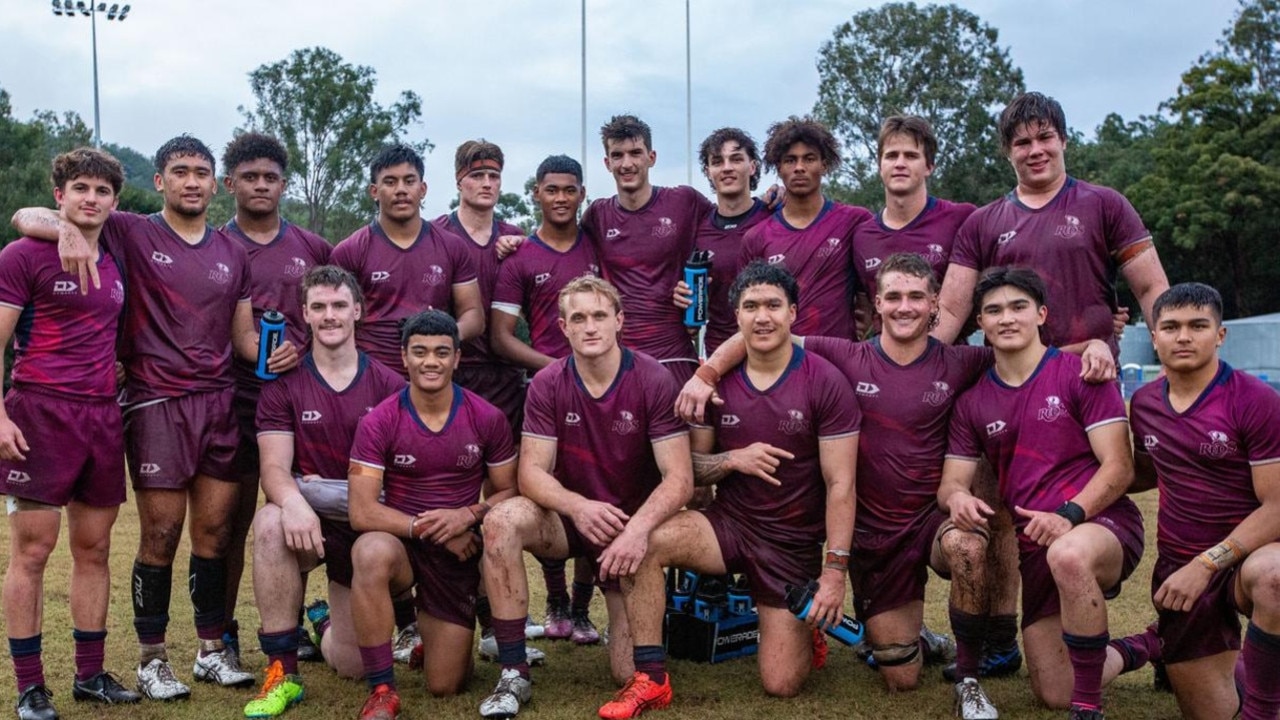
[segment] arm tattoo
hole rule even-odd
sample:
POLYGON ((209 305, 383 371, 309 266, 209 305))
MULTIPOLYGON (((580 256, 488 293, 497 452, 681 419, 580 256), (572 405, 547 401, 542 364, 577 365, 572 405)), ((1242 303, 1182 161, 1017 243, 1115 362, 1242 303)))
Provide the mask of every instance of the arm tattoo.
POLYGON ((731 471, 727 465, 729 453, 725 452, 713 454, 706 454, 694 452, 692 456, 695 487, 710 486, 715 484, 729 475, 731 471))

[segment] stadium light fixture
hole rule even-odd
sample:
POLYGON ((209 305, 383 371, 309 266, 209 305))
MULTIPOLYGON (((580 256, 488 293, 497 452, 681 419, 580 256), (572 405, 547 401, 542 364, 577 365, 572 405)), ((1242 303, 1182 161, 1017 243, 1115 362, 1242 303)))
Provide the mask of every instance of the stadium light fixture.
POLYGON ((52 11, 55 16, 75 17, 77 11, 82 15, 90 17, 91 27, 93 72, 94 114, 94 147, 101 147, 99 88, 96 34, 96 19, 99 14, 105 14, 104 21, 124 21, 131 9, 131 5, 111 5, 109 10, 107 3, 79 0, 73 4, 72 0, 52 0, 52 11))

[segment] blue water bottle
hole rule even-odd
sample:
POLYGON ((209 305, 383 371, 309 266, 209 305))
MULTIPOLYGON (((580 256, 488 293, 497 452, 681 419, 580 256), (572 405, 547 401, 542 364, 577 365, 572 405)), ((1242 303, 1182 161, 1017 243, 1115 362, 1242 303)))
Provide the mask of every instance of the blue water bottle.
POLYGON ((703 250, 695 250, 684 266, 684 282, 692 290, 692 303, 685 311, 683 323, 686 327, 693 328, 702 327, 707 323, 709 270, 711 266, 710 252, 703 250))
POLYGON ((278 375, 267 370, 269 356, 285 341, 286 320, 282 313, 274 309, 268 309, 263 315, 260 322, 260 332, 258 358, 256 369, 256 375, 263 380, 274 380, 278 375))
MULTIPOLYGON (((812 580, 802 587, 786 585, 786 601, 788 608, 798 619, 803 620, 807 618, 813 599, 819 587, 817 581, 812 580)), ((831 637, 848 646, 855 646, 863 640, 864 630, 862 623, 843 614, 840 621, 837 625, 823 627, 823 630, 831 637)))

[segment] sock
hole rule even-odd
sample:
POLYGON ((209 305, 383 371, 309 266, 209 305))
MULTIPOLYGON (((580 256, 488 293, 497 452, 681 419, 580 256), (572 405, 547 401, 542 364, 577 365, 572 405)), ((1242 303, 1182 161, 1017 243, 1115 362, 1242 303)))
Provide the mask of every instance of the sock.
POLYGON ((380 645, 372 647, 360 646, 359 650, 365 671, 365 679, 370 690, 374 689, 379 685, 387 685, 394 689, 395 685, 392 648, 390 640, 380 645))
POLYGON ((503 669, 517 669, 523 677, 529 677, 529 669, 526 653, 525 618, 507 619, 493 618, 492 623, 495 639, 498 645, 498 660, 503 669))
POLYGON ((17 681, 17 687, 20 693, 32 685, 45 685, 41 655, 42 651, 42 634, 26 638, 7 638, 17 681))
POLYGON ((1122 674, 1134 671, 1153 661, 1157 662, 1161 660, 1161 642, 1154 623, 1141 633, 1109 641, 1109 645, 1118 651, 1123 661, 1122 674))
POLYGON ((963 612, 953 607, 949 607, 950 622, 956 645, 956 681, 968 678, 979 678, 980 666, 984 639, 988 636, 990 618, 985 615, 976 615, 963 612))
POLYGON ((201 655, 221 650, 223 646, 222 637, 226 622, 225 613, 226 589, 226 565, 224 559, 212 558, 202 558, 192 554, 190 558, 189 571, 189 590, 192 602, 197 636, 201 642, 201 655))
POLYGON ((493 627, 493 621, 490 602, 486 596, 480 596, 476 602, 476 616, 479 626, 483 632, 487 631, 493 627))
POLYGON ((85 681, 102 672, 104 664, 106 630, 94 631, 86 631, 73 628, 74 654, 77 681, 85 681))
POLYGON ((986 635, 985 639, 987 646, 996 651, 1005 651, 1017 646, 1017 614, 1008 615, 992 615, 988 617, 986 635))
POLYGON ((1238 663, 1244 667, 1237 675, 1241 680, 1242 695, 1241 720, 1274 720, 1280 712, 1280 635, 1265 632, 1250 621, 1238 663))
POLYGON ((545 583, 548 607, 563 608, 569 604, 569 596, 566 584, 566 560, 546 560, 538 559, 541 566, 545 583))
POLYGON ((1064 632, 1063 637, 1074 673, 1074 683, 1071 698, 1071 704, 1091 709, 1101 708, 1102 690, 1102 676, 1106 658, 1106 649, 1110 640, 1109 633, 1105 632, 1097 635, 1087 636, 1075 635, 1064 632))
MULTIPOLYGON (((161 646, 162 656, 169 615, 170 596, 172 581, 172 568, 168 566, 154 566, 135 561, 132 572, 131 595, 134 613, 134 625, 140 646, 161 646)), ((145 651, 143 666, 153 657, 146 657, 145 651)))
POLYGON ((412 596, 407 595, 393 599, 393 607, 395 619, 395 624, 397 629, 403 629, 417 622, 417 615, 416 610, 412 596))
POLYGON ((656 683, 661 684, 666 681, 666 655, 664 647, 660 645, 646 646, 636 645, 633 649, 633 659, 636 671, 645 673, 656 683))
POLYGON ((571 606, 573 615, 588 615, 590 604, 593 597, 595 588, 593 584, 574 581, 572 584, 572 595, 571 606))
POLYGON ((268 663, 280 661, 285 674, 298 674, 298 635, 296 629, 292 629, 281 632, 267 633, 259 629, 258 638, 262 651, 268 658, 268 663))

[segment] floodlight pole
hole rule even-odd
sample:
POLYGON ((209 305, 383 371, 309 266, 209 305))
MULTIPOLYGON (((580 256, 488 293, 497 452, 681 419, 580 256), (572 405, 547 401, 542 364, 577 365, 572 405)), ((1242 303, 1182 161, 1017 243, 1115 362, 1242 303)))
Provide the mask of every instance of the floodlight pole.
POLYGON ((98 59, 96 37, 97 0, 92 0, 90 5, 93 69, 94 113, 94 147, 101 148, 100 117, 99 92, 98 59))
POLYGON ((687 182, 688 186, 693 186, 693 158, 691 80, 691 35, 690 12, 690 0, 685 0, 686 15, 686 109, 687 167, 687 182))
POLYGON ((586 46, 587 37, 586 32, 586 0, 581 0, 581 152, 580 161, 583 172, 583 187, 586 187, 587 168, 588 164, 587 153, 587 79, 586 46))
POLYGON ((97 43, 96 38, 96 18, 99 13, 107 13, 106 19, 124 21, 132 6, 113 3, 108 11, 106 2, 78 0, 52 0, 52 10, 55 16, 74 17, 77 13, 90 16, 91 22, 91 36, 94 108, 94 146, 100 148, 102 143, 100 125, 100 102, 97 43))

